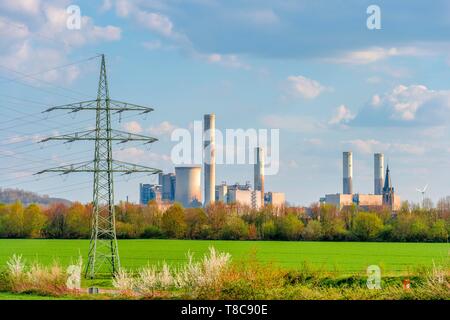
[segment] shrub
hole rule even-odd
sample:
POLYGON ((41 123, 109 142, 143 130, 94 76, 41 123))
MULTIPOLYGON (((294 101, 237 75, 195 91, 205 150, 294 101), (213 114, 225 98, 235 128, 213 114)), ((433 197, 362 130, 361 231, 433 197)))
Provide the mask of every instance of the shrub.
POLYGON ((374 240, 379 234, 383 228, 383 224, 382 221, 376 214, 367 212, 359 212, 354 220, 353 225, 352 231, 355 237, 360 240, 374 240))
POLYGON ((320 222, 316 220, 310 220, 307 225, 302 232, 302 237, 306 240, 320 240, 320 239, 322 235, 322 228, 320 222))
POLYGON ((149 225, 151 226, 146 227, 143 232, 141 236, 143 238, 151 239, 152 238, 156 238, 160 239, 165 237, 163 232, 162 231, 159 227, 154 225, 149 225))
POLYGON ((286 240, 299 240, 304 227, 303 223, 299 220, 297 216, 293 214, 288 214, 288 215, 281 217, 278 221, 277 227, 280 238, 286 240))
POLYGON ((2 271, 1 289, 19 293, 34 293, 46 295, 61 295, 67 293, 74 293, 73 291, 68 289, 66 285, 67 275, 64 269, 59 264, 55 263, 49 267, 45 267, 35 263, 28 268, 21 256, 14 255, 8 260, 6 270, 2 271))
POLYGON ((277 232, 275 224, 272 220, 271 220, 264 222, 262 225, 262 229, 263 239, 267 240, 274 239, 276 236, 277 232))
POLYGON ((220 237, 225 240, 236 240, 245 239, 247 238, 249 233, 248 226, 245 221, 238 216, 237 215, 233 215, 229 217, 228 217, 225 225, 222 229, 220 233, 220 237))

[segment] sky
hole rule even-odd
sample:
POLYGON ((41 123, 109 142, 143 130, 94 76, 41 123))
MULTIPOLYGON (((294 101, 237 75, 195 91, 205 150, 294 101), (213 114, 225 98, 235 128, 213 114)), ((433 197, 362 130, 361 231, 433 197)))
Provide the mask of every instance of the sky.
MULTIPOLYGON (((354 171, 353 184, 355 193, 373 193, 373 152, 383 152, 390 168, 393 185, 402 199, 417 202, 422 198, 416 189, 428 184, 427 196, 435 202, 450 193, 450 148, 449 142, 450 97, 450 2, 442 0, 429 1, 299 0, 274 1, 270 0, 107 0, 103 1, 29 0, 1 0, 0 6, 0 188, 19 188, 52 196, 87 202, 92 198, 92 176, 83 173, 60 176, 55 174, 33 175, 42 169, 93 159, 92 142, 37 142, 45 137, 90 129, 95 125, 94 114, 88 111, 69 114, 59 111, 41 113, 51 106, 95 99, 99 74, 99 54, 105 54, 111 98, 154 108, 153 112, 145 116, 134 113, 112 116, 115 129, 158 137, 158 141, 150 146, 134 143, 113 145, 115 158, 161 169, 166 172, 173 172, 171 133, 178 128, 189 129, 207 113, 216 113, 216 129, 279 129, 279 172, 266 177, 266 191, 285 192, 289 203, 307 206, 326 194, 342 192, 342 151, 353 151, 354 171), (369 29, 367 8, 374 3, 380 10, 381 29, 369 29), (72 5, 77 5, 81 12, 80 29, 73 23, 73 11, 67 9, 72 5)), ((115 200, 138 201, 139 183, 155 183, 155 177, 138 174, 134 176, 115 176, 115 200)), ((217 165, 217 182, 254 182, 252 165, 217 165)))

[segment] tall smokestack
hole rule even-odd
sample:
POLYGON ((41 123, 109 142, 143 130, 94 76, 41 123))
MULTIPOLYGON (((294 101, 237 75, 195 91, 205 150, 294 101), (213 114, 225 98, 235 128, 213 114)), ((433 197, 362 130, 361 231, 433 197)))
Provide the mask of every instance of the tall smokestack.
POLYGON ((204 206, 215 202, 215 114, 205 114, 204 117, 204 177, 205 199, 204 206))
POLYGON ((353 192, 352 183, 353 169, 352 152, 343 152, 343 194, 352 194, 353 192))
POLYGON ((377 195, 381 195, 382 193, 383 186, 384 182, 383 173, 384 175, 384 155, 381 153, 375 153, 374 156, 374 194, 377 195))
POLYGON ((256 151, 256 161, 254 165, 254 189, 260 191, 261 191, 261 205, 264 206, 264 152, 263 148, 257 146, 256 151))

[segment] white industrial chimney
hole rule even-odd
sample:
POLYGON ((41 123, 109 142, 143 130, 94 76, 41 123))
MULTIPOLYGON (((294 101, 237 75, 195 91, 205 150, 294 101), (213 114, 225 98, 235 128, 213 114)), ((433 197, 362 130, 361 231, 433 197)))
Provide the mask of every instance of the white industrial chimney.
POLYGON ((205 199, 204 206, 215 202, 215 114, 205 114, 204 117, 204 177, 205 199))
POLYGON ((343 152, 343 194, 352 194, 353 192, 352 182, 353 170, 352 152, 343 152))
POLYGON ((384 154, 380 153, 375 153, 374 156, 374 194, 377 195, 381 195, 384 182, 383 173, 384 175, 384 154))
POLYGON ((256 160, 254 166, 254 190, 257 191, 261 191, 261 205, 264 206, 264 152, 263 148, 259 147, 258 147, 254 150, 256 150, 256 160))

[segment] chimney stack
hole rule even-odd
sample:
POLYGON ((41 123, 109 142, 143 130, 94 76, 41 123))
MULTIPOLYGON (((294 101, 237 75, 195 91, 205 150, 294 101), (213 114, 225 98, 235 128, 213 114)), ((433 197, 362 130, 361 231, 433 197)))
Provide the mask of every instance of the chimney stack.
POLYGON ((204 205, 207 206, 207 205, 215 202, 215 114, 205 114, 204 117, 204 177, 205 199, 204 205))
POLYGON ((353 165, 352 152, 350 151, 348 152, 343 152, 343 194, 352 194, 353 192, 352 180, 353 172, 353 165))
POLYGON ((255 191, 260 191, 261 193, 261 206, 264 206, 264 152, 263 148, 259 147, 258 147, 254 150, 256 150, 256 161, 254 165, 254 187, 255 191))
POLYGON ((374 156, 374 194, 377 195, 381 195, 382 193, 383 186, 384 182, 383 176, 384 172, 384 154, 380 153, 375 153, 374 156))

